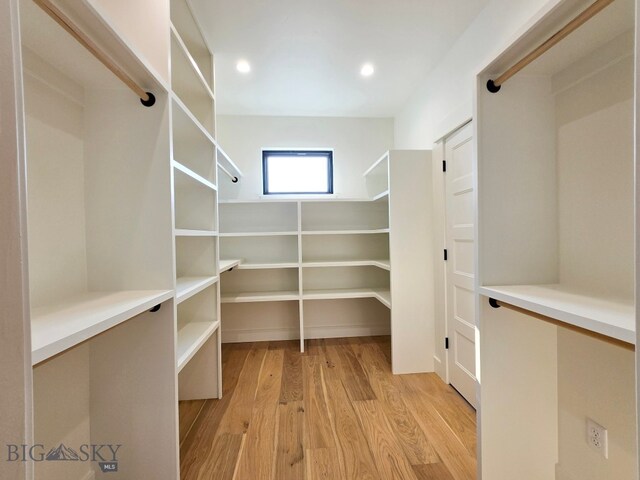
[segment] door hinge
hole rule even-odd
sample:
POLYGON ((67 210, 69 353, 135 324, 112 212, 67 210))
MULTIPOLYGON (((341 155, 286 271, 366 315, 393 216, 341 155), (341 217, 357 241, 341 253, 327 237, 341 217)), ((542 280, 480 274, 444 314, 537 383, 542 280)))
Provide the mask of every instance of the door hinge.
POLYGON ((447 249, 444 249, 444 261, 447 261, 448 259, 448 253, 447 249))
POLYGON ((445 349, 449 349, 449 338, 447 337, 445 337, 445 349))
POLYGON ((442 171, 445 172, 447 171, 447 164, 446 160, 443 160, 442 163, 442 171))

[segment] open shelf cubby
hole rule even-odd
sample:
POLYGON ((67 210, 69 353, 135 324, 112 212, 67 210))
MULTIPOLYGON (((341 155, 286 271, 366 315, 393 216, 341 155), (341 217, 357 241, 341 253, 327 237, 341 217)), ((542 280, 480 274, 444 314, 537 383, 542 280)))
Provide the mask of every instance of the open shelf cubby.
POLYGON ((199 25, 193 15, 189 4, 190 0, 172 0, 170 3, 170 15, 172 27, 176 31, 189 55, 193 60, 198 71, 208 88, 214 92, 214 65, 210 50, 203 36, 199 25))
POLYGON ((188 53, 175 30, 172 30, 171 39, 171 66, 172 90, 205 130, 211 135, 215 137, 215 109, 212 91, 201 81, 201 77, 194 68, 188 53))
POLYGON ((217 210, 216 206, 217 198, 217 192, 179 169, 174 168, 174 191, 175 225, 177 230, 194 230, 215 232, 217 229, 217 210))
POLYGON ((376 267, 366 266, 358 267, 341 267, 307 268, 303 269, 303 299, 333 299, 356 298, 366 298, 370 297, 378 299, 390 308, 390 279, 389 272, 376 267))
POLYGON ((388 203, 384 202, 358 201, 346 201, 344 202, 301 202, 301 224, 303 232, 330 231, 359 231, 389 229, 389 216, 388 203))
POLYGON ((389 236, 385 232, 375 234, 354 234, 334 235, 330 234, 316 235, 306 235, 302 237, 302 259, 303 263, 311 262, 316 263, 320 262, 361 261, 371 261, 388 262, 389 256, 389 236))
POLYGON ((172 159, 201 177, 213 185, 217 185, 216 148, 211 137, 206 134, 192 119, 182 106, 174 99, 171 106, 172 116, 172 124, 173 146, 172 159))
POLYGON ((243 233, 251 233, 286 232, 297 234, 298 228, 298 207, 296 202, 254 202, 250 203, 220 203, 220 230, 222 234, 243 233))
POLYGON ((217 266, 217 243, 215 237, 177 237, 175 241, 176 255, 176 274, 178 279, 186 277, 214 277, 218 275, 217 266))
POLYGON ((289 235, 257 237, 252 236, 248 237, 220 237, 220 254, 221 258, 235 258, 242 259, 243 264, 264 264, 298 263, 298 237, 289 235))
POLYGON ((298 269, 275 269, 241 270, 236 269, 225 274, 221 289, 223 303, 238 303, 264 301, 296 300, 299 296, 298 275, 298 269))

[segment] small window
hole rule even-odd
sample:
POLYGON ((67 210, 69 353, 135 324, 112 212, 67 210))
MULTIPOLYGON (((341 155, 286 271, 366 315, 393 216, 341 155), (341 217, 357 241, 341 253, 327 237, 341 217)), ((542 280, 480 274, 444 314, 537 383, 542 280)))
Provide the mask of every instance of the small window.
POLYGON ((333 151, 281 151, 263 150, 263 194, 333 194, 333 151))

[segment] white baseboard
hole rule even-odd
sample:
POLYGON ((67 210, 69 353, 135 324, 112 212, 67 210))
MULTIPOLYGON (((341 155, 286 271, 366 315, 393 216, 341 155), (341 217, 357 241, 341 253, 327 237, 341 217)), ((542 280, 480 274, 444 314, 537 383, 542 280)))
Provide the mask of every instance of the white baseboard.
POLYGON ((443 382, 447 383, 446 374, 446 370, 445 365, 440 358, 436 355, 433 356, 434 362, 434 370, 437 375, 443 380, 443 382))
MULTIPOLYGON (((305 339, 331 338, 390 335, 390 327, 388 323, 376 325, 350 325, 328 326, 311 326, 305 327, 305 339)), ((222 343, 229 343, 290 340, 299 339, 299 329, 284 328, 266 329, 228 330, 222 328, 222 343)))

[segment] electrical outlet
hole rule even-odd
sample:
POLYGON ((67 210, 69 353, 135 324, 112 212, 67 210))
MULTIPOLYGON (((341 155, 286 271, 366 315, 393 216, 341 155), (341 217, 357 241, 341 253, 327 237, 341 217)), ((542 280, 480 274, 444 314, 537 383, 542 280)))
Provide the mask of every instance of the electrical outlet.
POLYGON ((589 418, 588 417, 586 422, 587 440, 589 446, 600 453, 604 458, 608 459, 608 436, 607 429, 589 418))

